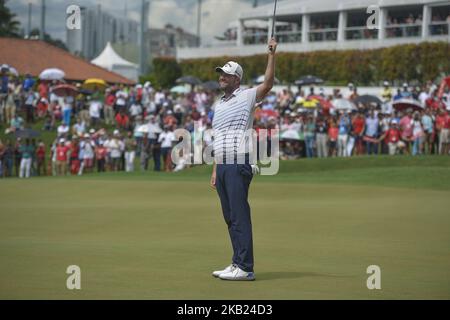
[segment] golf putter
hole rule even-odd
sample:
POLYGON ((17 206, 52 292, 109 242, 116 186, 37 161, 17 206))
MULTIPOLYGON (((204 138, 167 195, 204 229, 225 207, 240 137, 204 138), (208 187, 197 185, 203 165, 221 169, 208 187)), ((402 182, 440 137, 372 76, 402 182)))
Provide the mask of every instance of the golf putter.
MULTIPOLYGON (((276 15, 277 0, 275 0, 274 9, 272 24, 271 37, 271 39, 274 38, 275 27, 276 15)), ((271 46, 269 46, 269 51, 273 52, 273 47, 271 46)))

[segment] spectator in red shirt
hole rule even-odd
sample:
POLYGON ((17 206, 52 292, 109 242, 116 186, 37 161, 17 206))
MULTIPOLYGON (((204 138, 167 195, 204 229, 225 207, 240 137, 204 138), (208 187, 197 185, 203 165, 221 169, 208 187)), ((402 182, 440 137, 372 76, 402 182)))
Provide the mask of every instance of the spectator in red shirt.
POLYGON ((439 140, 438 141, 439 146, 438 151, 439 149, 439 154, 448 154, 449 150, 448 145, 449 147, 449 124, 450 118, 447 111, 443 110, 444 109, 439 109, 438 114, 436 117, 436 132, 439 140))
POLYGON ((98 172, 105 172, 105 164, 107 152, 107 150, 104 146, 103 142, 100 142, 98 146, 96 147, 95 152, 97 163, 97 168, 98 172))
POLYGON ((129 126, 129 117, 128 117, 123 109, 122 108, 118 114, 117 114, 115 118, 117 127, 117 129, 120 129, 127 130, 129 126))
POLYGON ((388 145, 389 151, 389 155, 394 155, 396 154, 398 150, 405 150, 406 145, 401 139, 401 132, 399 128, 398 123, 396 120, 392 120, 391 123, 390 127, 378 140, 381 142, 384 138, 384 142, 388 145))
POLYGON ((329 150, 330 156, 335 157, 337 149, 336 150, 339 130, 334 119, 333 121, 332 119, 331 124, 328 130, 329 142, 329 150))
POLYGON ((67 169, 68 155, 69 147, 65 145, 65 139, 60 139, 59 143, 56 149, 56 171, 57 175, 61 175, 65 176, 66 174, 67 169))
POLYGON ((361 155, 364 153, 363 146, 363 136, 365 129, 365 119, 361 112, 359 110, 356 115, 353 119, 352 124, 353 132, 353 136, 355 140, 356 151, 356 155, 361 155))
POLYGON ((46 171, 45 156, 46 151, 45 150, 45 144, 44 144, 41 139, 38 144, 38 146, 36 150, 37 170, 37 175, 40 176, 41 176, 41 169, 42 171, 42 175, 45 175, 46 171))
POLYGON ((46 82, 47 81, 41 81, 39 85, 38 86, 38 90, 40 98, 42 98, 48 100, 48 86, 46 82))
POLYGON ((74 175, 78 174, 80 167, 81 162, 80 164, 79 154, 80 150, 79 141, 76 137, 72 143, 70 147, 70 171, 72 175, 74 175))
POLYGON ((116 98, 114 94, 109 91, 108 90, 108 88, 106 92, 107 94, 105 98, 105 106, 104 111, 105 123, 108 125, 113 123, 114 119, 114 105, 116 101, 116 98))

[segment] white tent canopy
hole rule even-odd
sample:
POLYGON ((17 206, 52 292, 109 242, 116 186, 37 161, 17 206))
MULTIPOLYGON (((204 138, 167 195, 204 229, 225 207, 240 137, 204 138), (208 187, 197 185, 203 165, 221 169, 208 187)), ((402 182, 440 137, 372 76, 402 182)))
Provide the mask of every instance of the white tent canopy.
POLYGON ((110 71, 115 72, 129 79, 136 81, 138 80, 138 65, 135 64, 124 59, 116 53, 112 47, 110 42, 108 42, 105 48, 100 55, 90 62, 110 71))

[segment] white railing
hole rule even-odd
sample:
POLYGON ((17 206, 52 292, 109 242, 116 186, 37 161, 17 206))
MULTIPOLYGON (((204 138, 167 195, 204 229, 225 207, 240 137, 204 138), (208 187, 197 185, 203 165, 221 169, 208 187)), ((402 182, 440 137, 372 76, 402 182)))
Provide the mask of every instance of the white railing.
POLYGON ((321 41, 337 41, 338 28, 330 28, 326 29, 316 29, 309 31, 309 40, 310 42, 321 41))
POLYGON ((345 28, 345 39, 348 40, 362 40, 377 39, 378 37, 378 30, 376 29, 366 29, 368 28, 364 26, 360 26, 358 27, 349 27, 345 28))
POLYGON ((277 32, 276 35, 277 41, 280 43, 294 43, 301 42, 302 38, 302 32, 300 31, 280 31, 282 32, 277 32))
POLYGON ((414 23, 415 24, 397 24, 389 25, 385 26, 386 38, 396 38, 415 37, 419 37, 421 36, 422 24, 418 24, 414 23))
POLYGON ((445 35, 449 35, 450 26, 450 22, 433 22, 429 24, 429 34, 432 36, 445 35))

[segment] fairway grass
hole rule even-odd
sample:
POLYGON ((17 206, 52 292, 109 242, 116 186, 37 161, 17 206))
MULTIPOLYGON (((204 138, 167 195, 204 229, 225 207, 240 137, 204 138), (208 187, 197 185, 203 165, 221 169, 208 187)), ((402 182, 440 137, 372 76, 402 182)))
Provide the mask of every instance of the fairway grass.
POLYGON ((250 192, 254 241, 256 282, 228 282, 213 278, 211 272, 230 264, 231 246, 216 192, 209 188, 210 167, 196 167, 177 174, 154 173, 108 174, 65 178, 45 178, 0 180, 0 299, 450 299, 450 160, 446 157, 363 158, 302 160, 281 163, 280 174, 273 176, 258 176, 254 178, 250 192), (81 290, 67 290, 66 284, 68 265, 78 265, 81 269, 81 290), (371 264, 381 267, 381 290, 367 290, 367 269, 371 264))

